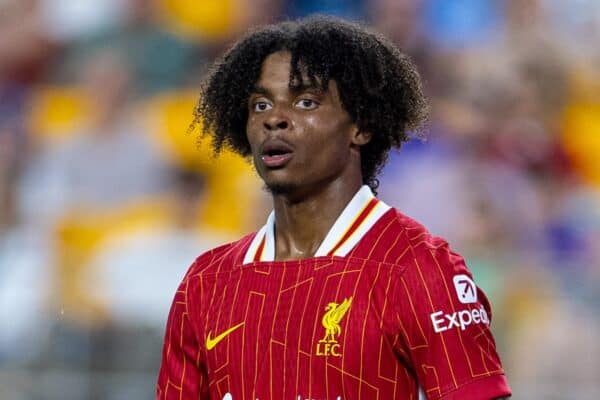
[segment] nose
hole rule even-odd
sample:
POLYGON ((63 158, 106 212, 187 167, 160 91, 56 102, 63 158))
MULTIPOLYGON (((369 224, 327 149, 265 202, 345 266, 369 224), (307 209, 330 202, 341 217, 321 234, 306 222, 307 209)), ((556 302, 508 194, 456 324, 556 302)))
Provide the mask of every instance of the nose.
POLYGON ((280 112, 272 112, 263 122, 264 126, 268 131, 281 130, 285 130, 289 128, 291 124, 287 116, 280 112))

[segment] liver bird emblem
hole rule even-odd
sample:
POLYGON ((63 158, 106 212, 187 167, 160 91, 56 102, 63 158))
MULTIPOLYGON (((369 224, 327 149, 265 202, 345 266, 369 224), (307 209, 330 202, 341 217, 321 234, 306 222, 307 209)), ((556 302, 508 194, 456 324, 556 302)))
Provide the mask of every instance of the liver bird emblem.
POLYGON ((336 342, 337 344, 336 338, 341 332, 341 328, 339 324, 342 319, 350 307, 352 301, 352 297, 346 299, 340 304, 331 301, 325 308, 326 312, 322 319, 322 324, 326 330, 324 338, 319 342, 336 342))

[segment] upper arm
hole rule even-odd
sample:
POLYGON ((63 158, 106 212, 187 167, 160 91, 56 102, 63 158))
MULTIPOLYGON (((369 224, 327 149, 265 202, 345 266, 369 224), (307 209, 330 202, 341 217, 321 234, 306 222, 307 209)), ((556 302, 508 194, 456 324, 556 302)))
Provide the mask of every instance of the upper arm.
POLYGON ((400 284, 400 307, 398 313, 404 349, 417 376, 418 382, 429 400, 455 400, 467 398, 474 400, 487 400, 500 398, 512 394, 506 380, 490 329, 491 311, 489 303, 482 291, 475 286, 462 258, 448 250, 447 245, 436 248, 426 248, 417 254, 412 264, 402 276, 400 284))
POLYGON ((208 386, 207 378, 200 359, 201 355, 200 347, 193 329, 188 308, 188 280, 184 279, 177 291, 172 304, 167 323, 163 348, 162 360, 157 383, 157 399, 161 400, 176 399, 190 399, 207 398, 208 386))

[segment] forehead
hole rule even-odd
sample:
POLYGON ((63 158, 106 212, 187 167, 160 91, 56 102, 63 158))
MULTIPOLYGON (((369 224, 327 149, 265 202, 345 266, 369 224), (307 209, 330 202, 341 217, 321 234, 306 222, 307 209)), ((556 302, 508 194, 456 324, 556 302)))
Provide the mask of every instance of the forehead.
POLYGON ((282 84, 289 86, 291 66, 291 53, 286 51, 278 51, 267 56, 263 61, 261 66, 260 75, 256 83, 260 86, 267 87, 274 85, 280 86, 282 84))
POLYGON ((264 59, 261 65, 260 74, 254 85, 259 88, 274 88, 289 89, 293 91, 299 91, 309 88, 325 92, 331 90, 331 86, 328 81, 324 86, 322 79, 317 76, 310 78, 306 72, 306 68, 303 68, 302 61, 300 61, 297 69, 293 72, 292 59, 292 54, 286 50, 282 50, 270 54, 264 59))

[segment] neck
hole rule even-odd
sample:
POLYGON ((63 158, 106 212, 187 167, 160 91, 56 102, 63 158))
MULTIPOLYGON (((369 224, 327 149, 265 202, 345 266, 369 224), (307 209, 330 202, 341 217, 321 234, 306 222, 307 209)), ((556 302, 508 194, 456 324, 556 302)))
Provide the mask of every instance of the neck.
POLYGON ((320 245, 336 220, 361 186, 361 179, 351 183, 336 181, 324 186, 319 189, 303 195, 273 195, 276 225, 275 226, 275 260, 288 260, 308 258, 314 256, 320 245))

